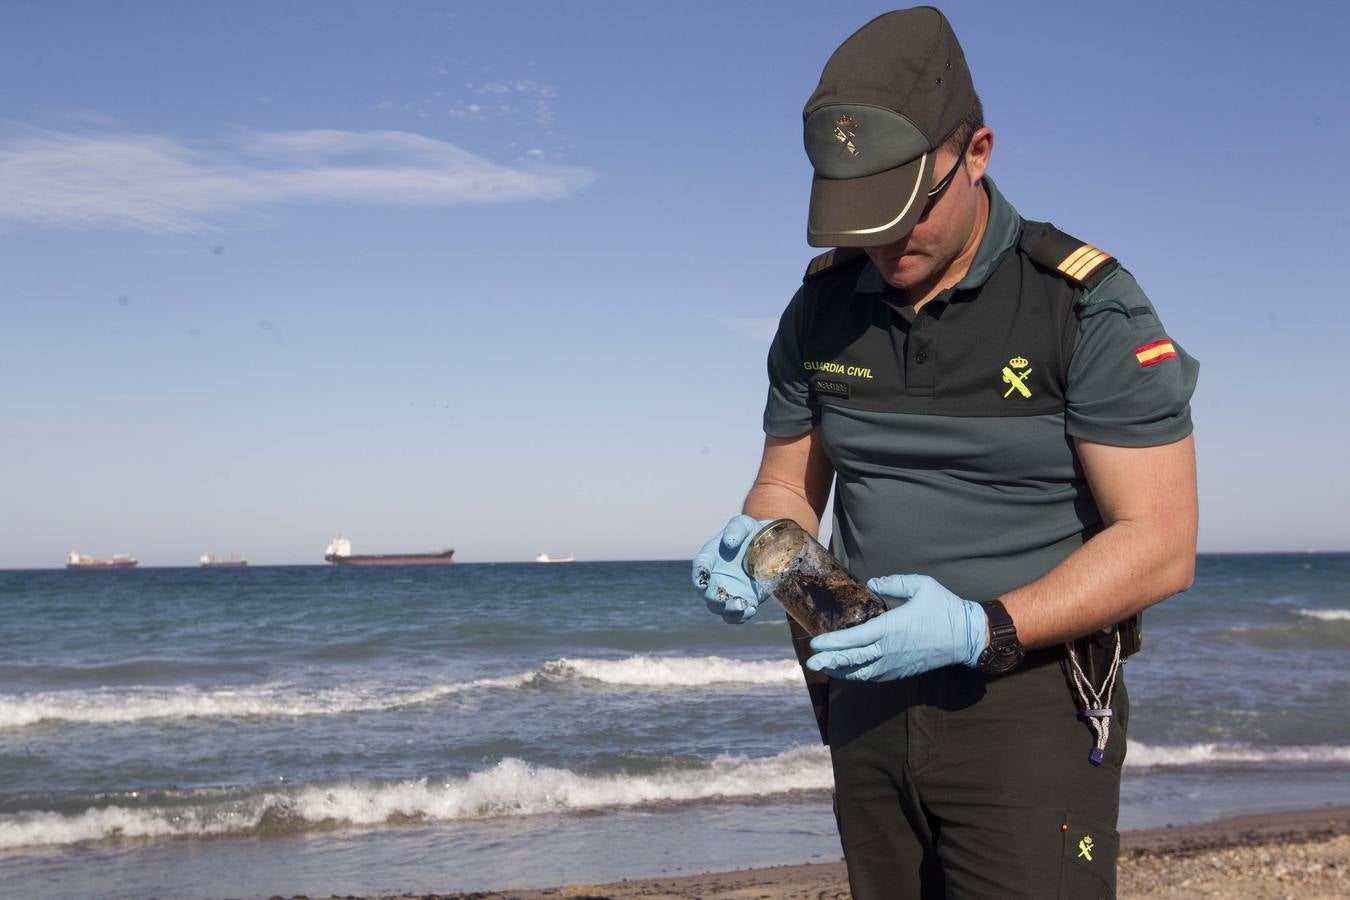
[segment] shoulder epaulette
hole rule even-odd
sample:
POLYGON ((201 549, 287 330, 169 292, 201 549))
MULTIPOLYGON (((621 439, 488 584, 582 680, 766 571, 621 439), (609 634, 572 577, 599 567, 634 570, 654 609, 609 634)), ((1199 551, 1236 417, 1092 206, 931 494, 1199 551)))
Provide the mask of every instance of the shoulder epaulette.
POLYGON ((1118 262, 1113 256, 1091 245, 1083 242, 1046 223, 1027 223, 1023 236, 1023 246, 1028 257, 1040 266, 1054 271, 1083 288, 1085 294, 1090 293, 1118 268, 1118 262))
POLYGON ((856 262, 865 258, 865 251, 861 248, 856 247, 834 248, 813 258, 808 265, 803 281, 808 281, 828 271, 856 262))

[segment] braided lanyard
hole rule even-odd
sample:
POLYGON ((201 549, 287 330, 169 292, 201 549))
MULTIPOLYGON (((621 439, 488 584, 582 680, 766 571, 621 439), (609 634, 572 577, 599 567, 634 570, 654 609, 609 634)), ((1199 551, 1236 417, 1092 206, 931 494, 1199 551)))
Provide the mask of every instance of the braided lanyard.
POLYGON ((1099 690, 1095 688, 1084 672, 1072 643, 1065 644, 1071 671, 1074 691, 1080 706, 1079 717, 1089 723, 1096 735, 1096 743, 1089 755, 1090 762, 1095 766, 1099 766, 1104 762, 1113 711, 1111 703, 1117 676, 1121 662, 1121 640, 1119 629, 1115 629, 1113 635, 1113 646, 1112 661, 1099 690))

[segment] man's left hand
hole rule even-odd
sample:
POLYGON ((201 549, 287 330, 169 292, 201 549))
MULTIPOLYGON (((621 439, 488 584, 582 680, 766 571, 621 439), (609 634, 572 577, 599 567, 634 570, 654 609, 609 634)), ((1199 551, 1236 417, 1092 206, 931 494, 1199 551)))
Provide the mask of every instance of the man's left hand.
POLYGON ((805 661, 809 669, 847 680, 890 681, 953 664, 975 667, 987 643, 987 616, 982 606, 956 596, 931 577, 909 574, 870 579, 867 586, 878 595, 905 601, 902 605, 859 625, 819 635, 809 642, 816 653, 805 661))

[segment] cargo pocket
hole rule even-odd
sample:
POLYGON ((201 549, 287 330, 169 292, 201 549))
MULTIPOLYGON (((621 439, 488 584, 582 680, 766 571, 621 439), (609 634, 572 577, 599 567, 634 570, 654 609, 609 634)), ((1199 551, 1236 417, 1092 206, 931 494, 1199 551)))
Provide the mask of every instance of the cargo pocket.
POLYGON ((1061 900, 1115 900, 1117 859, 1119 850, 1119 836, 1118 831, 1069 812, 1065 817, 1063 832, 1063 846, 1060 870, 1060 886, 1058 896, 1061 900))

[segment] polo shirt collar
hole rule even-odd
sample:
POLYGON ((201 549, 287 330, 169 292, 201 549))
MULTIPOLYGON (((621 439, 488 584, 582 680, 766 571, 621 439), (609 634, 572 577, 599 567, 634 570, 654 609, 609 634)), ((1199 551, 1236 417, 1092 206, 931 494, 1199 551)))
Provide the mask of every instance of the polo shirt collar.
MULTIPOLYGON (((979 287, 988 279, 1007 251, 1017 242, 1021 227, 1021 218, 1015 209, 1003 196, 990 176, 986 175, 982 180, 989 198, 989 219, 979 247, 967 273, 956 286, 956 290, 967 290, 979 287)), ((869 260, 858 277, 855 286, 855 292, 865 294, 885 293, 890 287, 869 260)))

